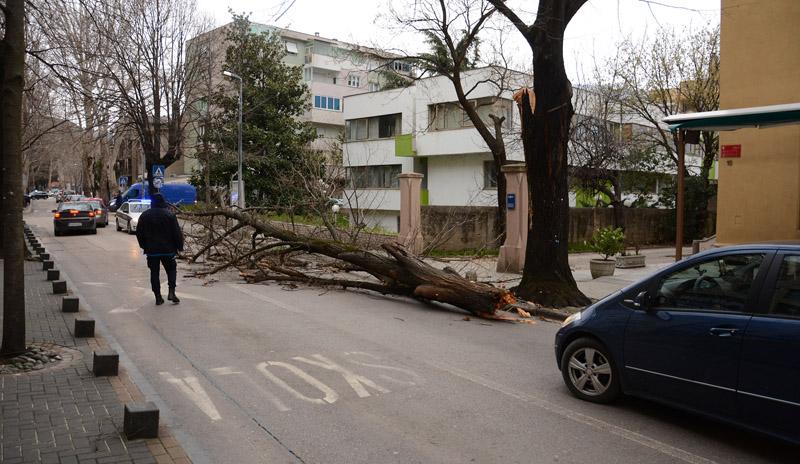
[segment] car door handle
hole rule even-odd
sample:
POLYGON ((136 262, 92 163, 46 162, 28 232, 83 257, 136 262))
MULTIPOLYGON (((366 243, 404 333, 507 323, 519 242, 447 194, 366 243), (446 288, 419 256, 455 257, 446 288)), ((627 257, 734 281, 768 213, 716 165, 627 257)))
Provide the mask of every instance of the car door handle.
POLYGON ((740 330, 735 328, 712 328, 708 331, 710 335, 721 337, 730 337, 736 334, 740 330))

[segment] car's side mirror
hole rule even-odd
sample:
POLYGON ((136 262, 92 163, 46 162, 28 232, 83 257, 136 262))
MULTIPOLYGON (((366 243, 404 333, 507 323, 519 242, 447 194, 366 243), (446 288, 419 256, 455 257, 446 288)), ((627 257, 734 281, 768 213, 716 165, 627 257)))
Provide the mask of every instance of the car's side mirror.
POLYGON ((649 311, 650 306, 649 301, 649 296, 647 291, 642 291, 636 295, 633 299, 627 299, 623 301, 627 305, 636 309, 640 309, 642 310, 649 311))

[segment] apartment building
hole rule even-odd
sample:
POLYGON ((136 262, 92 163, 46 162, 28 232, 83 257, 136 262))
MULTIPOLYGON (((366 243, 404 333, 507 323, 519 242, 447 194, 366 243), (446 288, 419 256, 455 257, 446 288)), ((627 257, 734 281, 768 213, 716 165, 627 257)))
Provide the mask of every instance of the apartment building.
MULTIPOLYGON (((398 174, 408 172, 423 173, 421 200, 422 205, 441 206, 493 206, 497 204, 497 167, 487 146, 459 104, 451 82, 443 75, 418 80, 411 87, 351 95, 344 98, 345 142, 343 149, 343 163, 348 172, 350 188, 344 192, 348 205, 369 226, 392 232, 398 231, 400 200, 398 174)), ((493 68, 480 68, 463 73, 463 88, 472 90, 468 96, 488 126, 493 127, 489 114, 504 117, 503 130, 508 159, 522 162, 524 158, 520 137, 519 113, 512 98, 514 90, 531 85, 532 75, 506 71, 502 77, 493 68)), ((651 130, 643 122, 628 114, 614 114, 613 119, 625 136, 651 130)), ((653 185, 648 200, 652 202, 658 199, 661 188, 675 172, 667 165, 660 173, 653 173, 653 185)), ((570 192, 570 206, 594 205, 594 201, 585 191, 570 192)), ((698 155, 691 153, 687 156, 689 166, 699 164, 698 155)), ((584 103, 580 108, 587 108, 586 102, 592 96, 581 95, 584 103)), ((624 197, 630 203, 639 197, 631 194, 624 197)), ((576 88, 576 92, 591 92, 576 88)))
MULTIPOLYGON (((310 109, 303 115, 303 119, 310 122, 316 130, 318 137, 310 147, 315 150, 328 151, 338 141, 344 128, 344 96, 378 90, 383 82, 380 70, 390 67, 401 73, 410 73, 410 66, 394 57, 366 47, 320 36, 318 33, 310 34, 251 22, 252 32, 277 34, 284 43, 286 53, 283 60, 286 64, 303 68, 302 79, 309 88, 310 109)), ((226 38, 227 24, 194 38, 187 45, 189 59, 199 59, 206 63, 198 78, 203 80, 203 89, 213 89, 227 80, 222 74, 227 45, 226 38)), ((182 162, 177 163, 168 169, 168 173, 188 175, 200 167, 196 157, 199 126, 190 123, 187 133, 185 155, 182 162)), ((199 102, 195 110, 200 113, 208 109, 199 102)))

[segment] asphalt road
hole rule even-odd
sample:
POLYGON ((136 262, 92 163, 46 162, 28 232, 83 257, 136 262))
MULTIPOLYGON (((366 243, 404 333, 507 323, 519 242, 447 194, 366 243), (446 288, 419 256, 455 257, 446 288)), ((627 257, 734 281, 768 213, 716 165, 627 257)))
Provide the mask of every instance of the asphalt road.
POLYGON ((134 237, 115 231, 113 224, 94 235, 52 236, 51 200, 39 200, 26 216, 85 304, 122 355, 123 363, 148 398, 158 403, 162 414, 195 463, 471 463, 742 463, 797 462, 798 449, 754 434, 643 401, 628 398, 612 406, 594 405, 571 398, 563 384, 553 356, 553 336, 559 325, 543 321, 531 326, 464 320, 462 315, 412 301, 351 292, 301 288, 289 291, 278 285, 244 285, 229 277, 208 283, 179 274, 180 305, 154 306, 145 262, 134 237))

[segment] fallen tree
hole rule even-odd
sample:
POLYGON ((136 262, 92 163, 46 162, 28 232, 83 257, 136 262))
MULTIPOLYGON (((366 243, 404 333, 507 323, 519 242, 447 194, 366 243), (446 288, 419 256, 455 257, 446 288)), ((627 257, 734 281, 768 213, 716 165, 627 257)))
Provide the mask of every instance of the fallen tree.
MULTIPOLYGON (((202 218, 223 217, 236 222, 222 236, 213 238, 213 243, 199 246, 202 253, 209 252, 211 248, 227 244, 230 256, 226 262, 198 275, 208 275, 246 260, 256 268, 255 272, 243 274, 250 281, 271 280, 289 282, 303 282, 315 285, 365 289, 381 293, 411 297, 420 300, 450 304, 480 317, 499 318, 497 311, 515 305, 516 299, 508 290, 484 283, 470 281, 449 268, 439 269, 408 253, 404 247, 396 243, 384 243, 381 247, 384 253, 363 249, 357 246, 336 241, 301 235, 259 217, 250 210, 237 210, 225 208, 206 211, 180 213, 184 219, 194 219, 194 223, 202 225, 202 218), (373 278, 343 278, 316 276, 303 271, 291 263, 292 255, 303 253, 326 257, 344 264, 350 272, 364 272, 373 278), (258 247, 254 239, 250 250, 241 238, 237 240, 232 233, 247 226, 270 242, 258 247)), ((200 256, 196 251, 191 257, 195 259, 200 256)), ((214 227, 213 222, 207 227, 214 227)))

